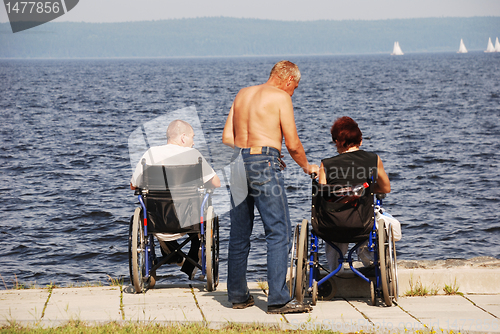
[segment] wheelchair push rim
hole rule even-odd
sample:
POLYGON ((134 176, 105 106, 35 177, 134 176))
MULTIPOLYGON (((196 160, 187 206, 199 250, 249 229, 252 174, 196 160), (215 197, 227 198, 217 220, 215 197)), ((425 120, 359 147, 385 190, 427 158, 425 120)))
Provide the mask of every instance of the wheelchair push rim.
POLYGON ((393 293, 394 291, 393 298, 396 303, 397 302, 399 294, 398 274, 397 269, 397 264, 396 249, 395 245, 394 232, 392 228, 391 229, 391 244, 390 242, 391 249, 390 247, 392 263, 391 269, 392 271, 392 277, 393 293))
POLYGON ((392 306, 393 300, 397 300, 397 280, 395 267, 394 246, 392 235, 392 226, 383 224, 385 226, 379 226, 378 231, 378 250, 380 270, 380 283, 382 290, 382 297, 386 306, 392 306))
POLYGON ((213 207, 211 206, 207 208, 206 221, 205 244, 205 263, 206 267, 207 289, 209 291, 215 291, 216 288, 219 282, 218 263, 219 265, 218 244, 218 220, 217 216, 215 216, 213 207))
POLYGON ((304 219, 301 224, 300 234, 298 243, 297 254, 297 270, 295 280, 295 298, 301 303, 304 299, 306 290, 307 276, 307 268, 308 260, 307 262, 308 230, 308 220, 304 219))
POLYGON ((142 210, 139 206, 135 211, 130 225, 129 246, 130 279, 135 289, 136 293, 142 293, 147 287, 148 275, 146 272, 146 239, 144 235, 144 230, 141 217, 142 210))

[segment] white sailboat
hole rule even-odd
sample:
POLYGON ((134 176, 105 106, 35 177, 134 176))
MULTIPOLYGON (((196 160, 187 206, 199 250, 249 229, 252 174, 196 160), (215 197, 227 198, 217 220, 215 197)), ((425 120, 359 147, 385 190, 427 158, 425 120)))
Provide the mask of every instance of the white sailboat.
POLYGON ((393 51, 391 54, 392 55, 402 55, 404 54, 401 49, 398 41, 397 40, 394 44, 393 51))
POLYGON ((457 53, 466 53, 468 52, 464 44, 463 39, 461 39, 459 49, 457 53))
POLYGON ((495 49, 492 43, 491 38, 489 38, 487 48, 484 52, 495 52, 495 49))
POLYGON ((495 48, 495 52, 500 52, 500 45, 498 37, 496 37, 495 48))

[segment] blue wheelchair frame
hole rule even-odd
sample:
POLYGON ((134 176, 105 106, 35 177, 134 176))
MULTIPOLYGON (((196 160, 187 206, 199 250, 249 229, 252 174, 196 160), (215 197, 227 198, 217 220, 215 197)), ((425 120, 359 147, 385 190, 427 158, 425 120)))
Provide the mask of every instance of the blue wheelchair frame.
MULTIPOLYGON (((290 268, 290 292, 292 297, 294 293, 297 300, 302 301, 305 293, 312 297, 312 304, 315 305, 318 295, 319 287, 324 284, 341 270, 345 261, 347 261, 352 272, 370 285, 371 303, 376 306, 377 297, 381 297, 387 306, 392 306, 393 301, 397 301, 398 294, 397 271, 395 247, 391 224, 386 225, 385 221, 377 225, 377 215, 383 214, 382 203, 385 194, 377 194, 373 201, 373 225, 367 234, 367 239, 360 240, 361 235, 355 238, 357 243, 349 251, 346 259, 342 252, 334 243, 328 240, 323 240, 339 254, 338 266, 324 277, 318 280, 321 266, 318 260, 319 241, 320 237, 314 232, 314 228, 311 228, 310 247, 307 249, 308 222, 306 218, 302 221, 300 232, 298 224, 295 230, 294 241, 298 246, 292 246, 292 260, 290 268), (374 281, 353 266, 353 253, 361 247, 368 239, 368 250, 373 253, 374 281), (306 268, 309 267, 309 281, 308 288, 304 287, 307 277, 306 268)), ((312 219, 318 213, 314 211, 312 215, 312 219)), ((318 210, 313 203, 313 210, 318 210)), ((313 199, 315 194, 313 185, 313 199)), ((312 175, 313 181, 316 176, 312 175)), ((373 176, 371 181, 373 185, 373 176)))
MULTIPOLYGON (((318 260, 319 238, 311 228, 310 252, 309 267, 310 265, 309 280, 309 287, 308 292, 312 293, 314 282, 319 275, 318 260)), ((374 223, 368 239, 368 247, 369 251, 374 253, 375 285, 375 289, 378 296, 381 296, 381 279, 380 268, 376 265, 378 262, 378 244, 375 240, 377 239, 377 232, 376 215, 374 210, 374 223)), ((326 240, 322 240, 336 250, 339 255, 338 264, 337 268, 317 282, 318 287, 320 286, 339 272, 343 267, 345 259, 342 255, 342 251, 333 243, 326 240)), ((353 266, 353 262, 352 255, 366 240, 354 244, 356 245, 348 251, 347 261, 351 270, 358 276, 368 283, 372 281, 353 266)), ((376 199, 376 206, 382 207, 382 199, 378 197, 376 199)))
MULTIPOLYGON (((147 276, 149 276, 151 271, 155 271, 157 269, 163 264, 167 262, 173 256, 175 252, 173 252, 161 261, 155 265, 152 263, 156 262, 157 258, 154 251, 154 239, 153 234, 148 235, 147 228, 147 213, 146 206, 143 199, 142 195, 138 195, 138 199, 142 208, 143 215, 143 219, 144 235, 146 241, 145 262, 147 276)), ((201 253, 202 259, 205 259, 205 248, 204 219, 203 215, 206 204, 210 196, 209 190, 204 196, 201 206, 200 211, 201 212, 200 219, 200 223, 201 245, 202 252, 201 253)), ((206 276, 206 261, 202 261, 201 269, 202 271, 202 275, 206 276)), ((190 240, 188 237, 179 247, 179 249, 186 245, 190 240)), ((199 267, 199 264, 194 262, 191 258, 185 258, 189 261, 192 261, 194 265, 199 267)))

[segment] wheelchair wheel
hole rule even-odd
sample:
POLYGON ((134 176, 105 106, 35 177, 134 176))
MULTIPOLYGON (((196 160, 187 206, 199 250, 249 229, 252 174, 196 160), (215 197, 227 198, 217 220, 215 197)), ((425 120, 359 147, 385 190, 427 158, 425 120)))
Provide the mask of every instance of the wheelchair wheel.
POLYGON ((376 306, 377 304, 376 293, 375 289, 375 285, 373 281, 371 279, 370 281, 370 301, 372 306, 376 306))
POLYGON ((392 302, 394 295, 394 266, 392 250, 392 227, 382 226, 378 226, 378 249, 379 257, 382 292, 383 297, 384 301, 387 306, 392 306, 392 302))
POLYGON ((154 288, 154 287, 156 284, 156 273, 155 271, 151 271, 150 273, 149 288, 150 289, 154 288))
POLYGON ((208 291, 215 291, 219 281, 218 268, 219 259, 218 250, 218 220, 214 213, 213 207, 211 205, 207 210, 206 219, 205 242, 205 256, 206 266, 207 288, 208 291))
POLYGON ((145 288, 145 281, 147 278, 145 258, 146 244, 141 216, 142 210, 139 206, 134 213, 133 219, 131 223, 129 255, 131 267, 130 270, 131 275, 130 279, 135 289, 136 293, 141 293, 145 288))
POLYGON ((312 306, 315 306, 317 302, 318 296, 318 282, 315 280, 314 280, 312 288, 312 306))
POLYGON ((295 280, 296 281, 295 288, 295 297, 299 302, 303 301, 306 289, 307 275, 307 262, 308 230, 308 219, 303 219, 301 226, 299 239, 297 251, 297 268, 295 280))
POLYGON ((292 298, 295 290, 295 284, 297 257, 297 253, 296 255, 297 250, 300 230, 299 225, 297 224, 294 230, 291 252, 291 256, 289 269, 287 275, 287 282, 289 290, 290 296, 292 298))
POLYGON ((219 253, 220 255, 219 234, 219 218, 216 214, 215 216, 214 223, 214 254, 212 262, 213 263, 214 281, 215 282, 214 289, 215 290, 219 283, 219 264, 220 260, 219 253))
MULTIPOLYGON (((334 279, 328 279, 320 285, 318 284, 318 298, 316 299, 324 300, 328 300, 326 301, 333 299, 337 292, 337 288, 336 283, 332 280, 334 279)), ((318 282, 324 277, 325 276, 321 276, 318 278, 318 282)))
POLYGON ((129 269, 129 275, 131 284, 133 284, 132 275, 132 249, 131 251, 132 245, 132 232, 133 226, 134 216, 133 214, 130 220, 129 226, 128 245, 128 249, 129 269))
POLYGON ((392 273, 393 295, 394 301, 397 302, 399 294, 398 276, 397 267, 396 248, 395 246, 394 233, 391 227, 391 251, 392 267, 391 265, 392 273))

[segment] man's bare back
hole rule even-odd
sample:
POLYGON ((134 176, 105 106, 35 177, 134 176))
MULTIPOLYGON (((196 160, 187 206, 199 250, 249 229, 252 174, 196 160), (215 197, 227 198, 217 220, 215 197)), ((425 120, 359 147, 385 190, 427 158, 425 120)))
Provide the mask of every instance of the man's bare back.
POLYGON ((243 148, 268 146, 281 150, 282 141, 285 137, 285 144, 292 158, 309 174, 313 172, 318 173, 318 165, 309 165, 304 150, 297 133, 291 97, 298 86, 298 82, 292 75, 284 79, 272 74, 266 83, 241 89, 234 100, 224 128, 223 137, 223 143, 229 146, 243 148))
POLYGON ((242 89, 235 98, 232 108, 234 139, 234 145, 241 148, 245 148, 259 146, 268 146, 273 147, 281 151, 283 135, 281 131, 275 131, 281 128, 280 109, 281 105, 291 104, 291 99, 285 92, 268 84, 263 84, 242 89))

